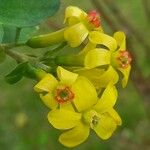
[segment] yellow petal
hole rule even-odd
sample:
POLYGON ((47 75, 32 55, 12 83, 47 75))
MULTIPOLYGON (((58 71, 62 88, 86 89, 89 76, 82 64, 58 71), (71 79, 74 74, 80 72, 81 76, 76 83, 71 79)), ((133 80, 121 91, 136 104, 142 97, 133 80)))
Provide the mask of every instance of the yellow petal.
POLYGON ((57 75, 60 80, 62 83, 66 83, 70 85, 74 83, 78 76, 78 74, 71 72, 65 69, 60 66, 58 66, 57 69, 57 75))
POLYGON ((104 114, 100 116, 100 120, 99 122, 93 129, 97 134, 98 136, 104 140, 105 140, 111 137, 112 134, 115 130, 117 126, 113 118, 107 114, 104 114))
POLYGON ((42 80, 37 83, 34 87, 34 90, 37 92, 47 92, 51 91, 57 86, 58 82, 55 77, 50 74, 46 74, 42 80))
POLYGON ((48 119, 49 123, 53 125, 55 128, 60 129, 69 129, 75 127, 81 118, 81 114, 79 113, 78 113, 71 111, 63 109, 57 109, 50 111, 48 114, 48 119))
POLYGON ((72 86, 72 91, 74 92, 75 96, 74 101, 73 99, 73 103, 74 103, 76 107, 79 112, 83 111, 89 108, 94 105, 97 101, 97 95, 96 90, 92 83, 86 78, 81 76, 80 75, 72 86))
POLYGON ((89 40, 93 43, 97 44, 101 44, 105 46, 109 49, 114 51, 114 49, 115 51, 117 47, 117 43, 116 40, 112 37, 105 34, 97 31, 92 31, 94 32, 90 32, 89 36, 89 40))
POLYGON ((99 84, 99 87, 106 87, 111 81, 112 84, 116 84, 118 82, 119 78, 118 74, 112 66, 109 66, 107 70, 101 75, 97 77, 97 80, 99 84))
POLYGON ((87 37, 89 32, 85 25, 83 23, 79 23, 77 24, 67 28, 64 32, 64 35, 65 39, 71 47, 76 47, 80 45, 86 38, 87 37))
POLYGON ((100 48, 99 48, 92 50, 88 52, 85 58, 84 62, 85 68, 89 69, 104 65, 106 65, 110 64, 110 51, 100 48))
POLYGON ((130 75, 131 68, 130 64, 128 67, 124 69, 125 68, 117 68, 123 75, 122 83, 122 87, 125 88, 128 82, 129 75, 130 75))
POLYGON ((82 51, 78 54, 81 55, 85 55, 91 50, 95 49, 96 48, 96 44, 93 43, 89 41, 82 51))
POLYGON ((119 51, 120 49, 121 51, 126 50, 126 37, 124 33, 124 32, 119 31, 114 33, 114 37, 116 40, 119 47, 119 51))
POLYGON ((117 125, 122 125, 122 121, 118 113, 112 108, 108 110, 109 115, 114 119, 117 125))
POLYGON ((45 105, 51 109, 55 109, 58 105, 58 104, 54 98, 54 96, 52 92, 48 92, 50 93, 44 94, 46 95, 40 94, 40 98, 41 98, 45 105))
POLYGON ((66 109, 64 110, 74 111, 74 109, 70 101, 68 102, 67 102, 60 104, 60 109, 66 109))
POLYGON ((61 134, 59 138, 59 142, 65 146, 68 147, 74 147, 82 143, 88 138, 90 129, 89 126, 84 125, 83 123, 79 122, 77 126, 70 130, 61 134))
POLYGON ((87 15, 84 11, 77 7, 73 6, 70 6, 66 8, 65 13, 65 18, 64 23, 67 22, 69 26, 72 25, 76 24, 78 22, 83 20, 83 17, 84 19, 87 15))
POLYGON ((98 79, 103 75, 104 71, 105 73, 104 69, 95 68, 91 69, 87 69, 83 68, 85 69, 79 69, 77 70, 76 68, 75 72, 82 76, 84 76, 88 78, 97 89, 99 89, 101 86, 101 82, 104 82, 98 79))
POLYGON ((100 113, 106 112, 106 111, 114 106, 116 102, 118 94, 117 91, 116 87, 111 85, 112 84, 109 84, 104 91, 101 97, 98 101, 96 105, 94 107, 95 110, 100 113))
POLYGON ((87 77, 94 85, 95 87, 99 89, 99 88, 103 88, 107 86, 111 81, 112 84, 116 84, 118 82, 119 78, 118 74, 112 66, 111 67, 110 65, 106 71, 103 69, 96 68, 90 69, 79 69, 74 71, 76 72, 80 75, 87 77))

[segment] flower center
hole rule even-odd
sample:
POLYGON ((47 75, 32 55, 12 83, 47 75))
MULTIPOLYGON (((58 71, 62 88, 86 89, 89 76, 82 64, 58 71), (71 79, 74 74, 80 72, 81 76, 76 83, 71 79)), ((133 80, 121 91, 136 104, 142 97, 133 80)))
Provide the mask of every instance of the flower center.
POLYGON ((90 23, 96 27, 96 28, 100 26, 100 17, 98 13, 94 10, 92 11, 90 11, 87 16, 88 19, 90 23))
POLYGON ((93 129, 95 127, 96 127, 100 120, 100 118, 98 114, 95 110, 91 110, 86 112, 83 114, 83 116, 85 123, 88 123, 86 124, 91 125, 89 126, 93 129))
POLYGON ((127 68, 130 64, 132 60, 131 54, 127 51, 121 51, 120 50, 119 55, 117 58, 118 62, 119 60, 119 65, 123 68, 127 68))
POLYGON ((100 118, 96 115, 94 115, 91 120, 91 126, 96 126, 98 123, 100 118))
POLYGON ((58 103, 62 103, 73 100, 74 96, 74 94, 70 89, 68 86, 60 86, 62 87, 58 87, 56 90, 56 94, 55 99, 58 103))

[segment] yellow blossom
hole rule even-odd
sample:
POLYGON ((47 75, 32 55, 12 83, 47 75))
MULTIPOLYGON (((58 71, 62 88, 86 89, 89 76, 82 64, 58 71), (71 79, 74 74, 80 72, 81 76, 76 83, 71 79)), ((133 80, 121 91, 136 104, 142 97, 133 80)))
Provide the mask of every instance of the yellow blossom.
POLYGON ((58 81, 53 75, 49 74, 49 73, 45 75, 43 79, 36 84, 34 88, 36 92, 38 92, 39 93, 41 98, 46 105, 51 109, 54 109, 59 107, 62 108, 66 109, 70 109, 72 110, 74 106, 76 107, 79 112, 89 108, 94 105, 97 101, 97 95, 96 91, 94 87, 88 79, 84 77, 80 76, 78 76, 78 74, 68 71, 59 66, 57 69, 57 75, 59 79, 58 81))
MULTIPOLYGON (((130 75, 131 66, 130 64, 132 60, 130 53, 126 50, 126 37, 124 33, 122 32, 117 32, 115 33, 113 38, 103 33, 102 33, 94 31, 90 33, 89 38, 90 42, 97 45, 100 44, 106 47, 102 48, 96 48, 89 50, 88 48, 88 52, 86 54, 84 62, 85 67, 89 69, 102 66, 106 66, 108 65, 120 71, 123 75, 122 86, 125 87, 128 81, 129 73, 130 75)), ((110 76, 113 76, 113 74, 110 74, 110 76)))
POLYGON ((66 27, 62 29, 55 32, 50 33, 42 35, 32 37, 32 38, 28 40, 27 45, 31 46, 32 47, 46 47, 52 45, 57 44, 61 42, 65 42, 65 41, 72 47, 76 47, 80 45, 87 37, 90 32, 93 31, 98 31, 103 32, 101 27, 100 24, 100 18, 97 12, 95 11, 91 11, 88 13, 85 12, 79 8, 74 6, 68 6, 65 11, 65 17, 64 22, 66 25, 66 27))
POLYGON ((65 132, 60 135, 59 140, 62 144, 68 147, 73 147, 78 145, 85 141, 88 137, 89 136, 90 128, 93 129, 100 138, 105 140, 109 138, 113 133, 118 125, 121 125, 122 123, 121 119, 118 114, 113 108, 115 104, 117 97, 117 91, 115 87, 110 85, 108 85, 101 97, 94 106, 88 109, 81 112, 62 109, 56 109, 49 112, 48 117, 49 122, 56 128, 58 129, 65 130, 69 130, 65 132))
POLYGON ((103 33, 96 31, 92 31, 89 35, 89 41, 87 45, 85 47, 79 54, 66 56, 56 57, 56 63, 60 65, 71 66, 72 68, 72 66, 76 67, 73 71, 81 75, 85 76, 92 81, 92 82, 97 88, 105 87, 111 82, 114 84, 118 83, 119 77, 117 70, 121 72, 123 76, 122 85, 124 88, 127 84, 129 75, 130 74, 131 66, 130 64, 132 60, 130 53, 126 50, 126 38, 124 33, 122 32, 116 32, 113 37, 107 35, 103 33))
POLYGON ((95 11, 90 11, 88 14, 82 10, 77 7, 73 6, 70 6, 66 8, 65 15, 65 20, 64 22, 68 24, 68 26, 65 30, 64 32, 64 36, 66 40, 69 44, 72 47, 76 47, 80 45, 83 42, 90 32, 90 31, 97 30, 102 31, 102 28, 100 26, 100 19, 98 13, 95 11))

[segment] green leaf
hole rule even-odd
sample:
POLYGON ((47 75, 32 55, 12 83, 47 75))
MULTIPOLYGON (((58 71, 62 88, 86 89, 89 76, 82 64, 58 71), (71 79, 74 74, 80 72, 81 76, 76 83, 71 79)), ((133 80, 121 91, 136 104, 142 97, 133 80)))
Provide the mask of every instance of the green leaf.
POLYGON ((10 83, 8 84, 13 84, 21 80, 23 76, 26 69, 27 63, 26 61, 25 63, 23 63, 19 64, 16 68, 7 75, 5 77, 6 82, 10 83))
POLYGON ((8 25, 1 25, 3 26, 3 30, 4 34, 3 33, 2 43, 11 43, 15 41, 16 29, 16 27, 8 25))
POLYGON ((1 49, 0 47, 0 63, 1 63, 5 60, 6 56, 6 53, 5 55, 4 49, 1 49))
POLYGON ((58 9, 60 4, 60 0, 0 0, 0 22, 4 24, 7 24, 19 27, 30 26, 35 26, 41 22, 43 20, 53 15, 58 9))
MULTIPOLYGON (((3 29, 3 33, 2 42, 5 43, 14 43, 16 38, 17 28, 18 27, 7 25, 2 25, 3 29)), ((38 30, 38 26, 34 27, 29 27, 21 28, 20 31, 19 36, 17 42, 20 43, 25 43, 29 38, 33 36, 34 33, 38 30)))
POLYGON ((36 31, 40 28, 37 26, 35 27, 30 27, 22 28, 20 34, 20 36, 18 42, 24 43, 27 42, 28 39, 32 37, 35 32, 36 34, 36 31))
POLYGON ((28 64, 27 62, 25 72, 24 71, 24 76, 28 78, 35 79, 37 78, 36 73, 37 69, 32 63, 32 66, 29 62, 28 64))

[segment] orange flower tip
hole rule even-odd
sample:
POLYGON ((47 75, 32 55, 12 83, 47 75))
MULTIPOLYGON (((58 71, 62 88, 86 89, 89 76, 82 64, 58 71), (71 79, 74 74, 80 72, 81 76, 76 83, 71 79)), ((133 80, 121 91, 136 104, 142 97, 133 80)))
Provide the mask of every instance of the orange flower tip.
POLYGON ((100 17, 98 13, 94 10, 93 10, 89 12, 87 16, 88 19, 90 23, 96 27, 97 29, 100 25, 100 17))
POLYGON ((131 54, 127 51, 120 51, 119 53, 119 57, 118 55, 117 59, 119 62, 120 67, 124 69, 128 67, 131 63, 132 62, 132 58, 131 54))
POLYGON ((74 98, 74 94, 70 89, 68 86, 61 86, 63 87, 58 87, 56 90, 55 100, 60 104, 60 103, 64 103, 70 101, 72 101, 74 98))

